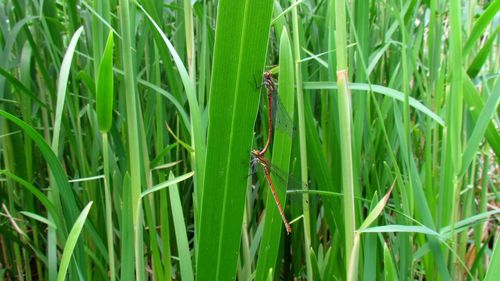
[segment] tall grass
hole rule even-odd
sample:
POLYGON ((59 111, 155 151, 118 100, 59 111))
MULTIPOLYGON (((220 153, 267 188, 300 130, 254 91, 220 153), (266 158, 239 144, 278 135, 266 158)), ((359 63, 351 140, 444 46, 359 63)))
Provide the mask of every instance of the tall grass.
POLYGON ((185 1, 118 0, 102 1, 6 0, 0 3, 0 280, 420 280, 496 280, 500 266, 499 233, 500 109, 499 1, 315 1, 255 0, 185 1), (273 173, 271 177, 293 231, 289 236, 283 230, 280 214, 263 173, 250 171, 250 150, 263 147, 268 137, 268 101, 261 86, 264 69, 275 74, 280 102, 274 108, 289 114, 289 125, 279 112, 274 122, 270 151, 264 155, 288 179, 273 173))

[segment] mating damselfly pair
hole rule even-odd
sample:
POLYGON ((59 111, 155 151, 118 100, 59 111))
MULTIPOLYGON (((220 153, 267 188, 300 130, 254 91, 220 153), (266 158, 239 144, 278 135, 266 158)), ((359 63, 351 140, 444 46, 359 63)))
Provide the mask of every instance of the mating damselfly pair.
POLYGON ((269 160, 264 155, 270 148, 274 130, 279 130, 284 132, 291 137, 293 134, 293 123, 292 119, 278 98, 276 93, 277 88, 273 76, 271 72, 265 72, 263 76, 263 81, 261 85, 265 87, 267 91, 268 107, 268 125, 269 123, 267 139, 262 150, 253 149, 251 153, 251 163, 253 174, 257 171, 258 166, 262 167, 266 180, 269 185, 277 207, 286 229, 287 233, 291 233, 291 227, 285 215, 283 207, 276 192, 275 185, 272 179, 271 173, 275 179, 278 178, 282 180, 286 185, 288 181, 288 177, 279 173, 279 169, 273 166, 269 160))

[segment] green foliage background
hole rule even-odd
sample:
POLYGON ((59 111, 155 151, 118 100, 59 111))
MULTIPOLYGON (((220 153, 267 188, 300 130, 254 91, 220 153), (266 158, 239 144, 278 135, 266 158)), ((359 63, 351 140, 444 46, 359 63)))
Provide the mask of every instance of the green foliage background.
POLYGON ((166 0, 113 0, 107 1, 5 0, 0 5, 0 280, 390 280, 494 280, 500 264, 498 245, 499 224, 500 102, 499 1, 450 1, 240 0, 166 0), (265 154, 277 171, 271 177, 293 231, 287 236, 282 221, 263 172, 250 170, 250 150, 262 148, 269 136, 269 104, 261 83, 264 70, 273 72, 279 96, 270 152, 265 154))

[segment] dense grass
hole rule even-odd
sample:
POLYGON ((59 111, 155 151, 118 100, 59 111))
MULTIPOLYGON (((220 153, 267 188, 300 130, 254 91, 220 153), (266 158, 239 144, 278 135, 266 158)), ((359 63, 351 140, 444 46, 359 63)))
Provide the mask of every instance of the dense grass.
POLYGON ((500 266, 499 232, 500 94, 500 1, 320 1, 225 0, 213 1, 188 1, 116 0, 104 1, 4 0, 0 5, 0 280, 299 280, 496 280, 500 266), (268 104, 261 82, 264 69, 274 73, 280 101, 274 108, 277 112, 270 150, 264 156, 286 176, 270 175, 293 231, 287 236, 263 171, 250 172, 250 150, 263 147, 269 135, 268 104))

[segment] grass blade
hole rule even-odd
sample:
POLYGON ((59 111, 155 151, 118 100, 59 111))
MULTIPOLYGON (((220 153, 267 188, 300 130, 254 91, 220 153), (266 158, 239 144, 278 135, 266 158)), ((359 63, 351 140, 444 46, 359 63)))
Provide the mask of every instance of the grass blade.
POLYGON ((93 202, 89 202, 85 208, 84 208, 79 216, 75 222, 68 236, 68 238, 64 247, 63 253, 61 258, 61 262, 59 270, 57 277, 57 281, 64 281, 66 278, 66 273, 74 250, 84 224, 93 202))
POLYGON ((238 1, 223 0, 218 3, 217 23, 208 115, 210 119, 208 130, 207 153, 202 201, 197 262, 197 278, 201 280, 228 280, 235 277, 240 241, 248 167, 241 163, 248 163, 252 139, 252 129, 255 121, 259 96, 254 80, 255 75, 260 76, 263 71, 272 11, 272 0, 238 1))
MULTIPOLYGON (((283 226, 276 204, 272 196, 268 193, 266 204, 266 216, 262 223, 264 223, 264 230, 258 255, 259 257, 256 270, 255 280, 264 280, 269 270, 274 268, 274 271, 279 271, 275 268, 283 226)), ((293 60, 288 33, 284 27, 280 41, 280 63, 279 86, 279 94, 280 100, 293 121, 294 111, 294 99, 295 95, 293 85, 295 84, 294 79, 294 69, 293 60)), ((274 136, 272 162, 277 167, 286 174, 288 174, 290 165, 292 140, 288 134, 282 131, 274 130, 274 136)), ((276 184, 280 182, 276 178, 272 181, 276 186, 278 197, 283 207, 286 207, 286 183, 283 185, 276 184)))
MULTIPOLYGON (((177 184, 173 183, 172 187, 169 188, 170 198, 171 207, 177 245, 179 254, 180 264, 180 268, 182 280, 194 280, 194 276, 193 271, 191 257, 187 235, 185 221, 182 208, 181 201, 179 195, 177 184)), ((169 181, 173 181, 174 178, 172 172, 169 176, 169 181)))

